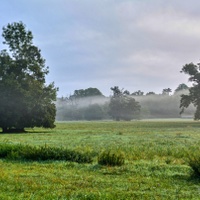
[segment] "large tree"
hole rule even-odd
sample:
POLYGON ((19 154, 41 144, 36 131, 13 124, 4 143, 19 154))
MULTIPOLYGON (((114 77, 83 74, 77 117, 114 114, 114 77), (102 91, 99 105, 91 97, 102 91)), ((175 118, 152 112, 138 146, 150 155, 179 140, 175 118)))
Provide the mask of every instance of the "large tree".
POLYGON ((193 104, 196 108, 195 115, 194 113, 194 118, 195 120, 199 120, 200 118, 200 64, 195 65, 194 63, 192 63, 184 65, 181 72, 182 72, 189 75, 189 81, 193 83, 193 86, 189 88, 189 94, 186 95, 186 94, 181 95, 181 101, 180 103, 181 113, 183 113, 185 108, 186 108, 191 104, 193 104))
POLYGON ((135 118, 138 114, 140 111, 140 107, 139 102, 137 102, 134 98, 129 95, 131 93, 127 91, 120 90, 118 86, 116 86, 110 89, 113 91, 113 94, 110 101, 109 108, 109 113, 112 117, 114 119, 117 121, 121 120, 125 120, 128 121, 135 118))
POLYGON ((56 108, 54 102, 56 99, 57 88, 55 88, 54 83, 47 85, 45 82, 45 77, 49 72, 48 67, 45 66, 45 61, 41 55, 40 49, 33 45, 33 36, 31 31, 26 30, 25 25, 21 22, 15 22, 3 27, 3 32, 4 44, 8 46, 7 50, 3 49, 0 53, 0 126, 4 132, 19 131, 24 131, 24 128, 29 127, 38 127, 53 128, 56 114, 56 108))

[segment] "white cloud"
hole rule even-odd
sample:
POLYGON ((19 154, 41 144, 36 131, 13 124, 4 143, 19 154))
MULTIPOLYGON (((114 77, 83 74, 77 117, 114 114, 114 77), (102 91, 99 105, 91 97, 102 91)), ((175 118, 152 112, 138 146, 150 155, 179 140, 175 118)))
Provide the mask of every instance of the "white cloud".
POLYGON ((200 19, 192 16, 184 12, 173 10, 164 10, 166 11, 155 12, 145 16, 139 20, 138 21, 138 26, 144 30, 147 31, 152 32, 157 35, 159 34, 171 36, 176 37, 192 37, 195 39, 199 39, 200 37, 200 26, 199 28, 200 19))

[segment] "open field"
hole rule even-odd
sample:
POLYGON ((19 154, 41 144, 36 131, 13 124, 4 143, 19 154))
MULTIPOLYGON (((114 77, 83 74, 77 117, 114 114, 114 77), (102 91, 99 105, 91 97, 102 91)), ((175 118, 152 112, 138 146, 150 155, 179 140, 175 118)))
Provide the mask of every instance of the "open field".
POLYGON ((200 199, 200 180, 191 177, 192 170, 189 166, 187 160, 188 154, 195 151, 199 151, 200 142, 200 122, 195 122, 191 120, 150 120, 148 121, 116 122, 69 122, 57 123, 56 129, 30 129, 28 133, 18 134, 0 134, 0 144, 4 143, 13 144, 26 144, 36 146, 46 145, 54 147, 62 147, 83 152, 90 152, 93 156, 93 162, 89 164, 80 164, 73 162, 56 161, 34 162, 17 161, 0 159, 0 200, 17 199, 95 199, 103 199, 169 199, 200 199), (125 164, 121 166, 114 166, 116 167, 98 165, 97 158, 102 151, 110 149, 121 151, 125 153, 125 164))

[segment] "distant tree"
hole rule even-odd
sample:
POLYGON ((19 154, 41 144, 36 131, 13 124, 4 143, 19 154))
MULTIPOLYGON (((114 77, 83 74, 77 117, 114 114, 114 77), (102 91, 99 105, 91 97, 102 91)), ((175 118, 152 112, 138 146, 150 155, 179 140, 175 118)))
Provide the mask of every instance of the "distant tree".
POLYGON ((126 95, 127 92, 122 91, 124 90, 120 90, 118 86, 116 86, 110 89, 113 91, 113 94, 110 101, 109 108, 109 113, 112 117, 114 119, 117 121, 122 120, 126 120, 128 121, 132 119, 137 116, 140 111, 140 107, 141 107, 137 101, 132 97, 128 95, 126 95))
POLYGON ((139 90, 135 92, 130 95, 137 96, 143 96, 144 94, 145 93, 140 90, 139 90))
POLYGON ((193 83, 193 86, 189 88, 189 94, 187 95, 183 94, 182 96, 181 94, 180 108, 182 109, 181 112, 182 113, 183 113, 185 108, 186 108, 191 104, 193 104, 196 108, 195 115, 194 113, 194 118, 195 120, 199 120, 200 118, 200 65, 199 63, 196 65, 192 63, 184 65, 181 72, 182 72, 189 75, 189 81, 193 83))
POLYGON ((147 97, 149 95, 155 95, 155 92, 150 92, 146 93, 147 97))
POLYGON ((126 89, 123 93, 123 94, 128 95, 130 95, 130 92, 127 90, 126 89))
POLYGON ((111 87, 112 93, 113 91, 113 96, 119 96, 123 94, 123 90, 120 90, 118 86, 113 86, 115 87, 111 87))
POLYGON ((182 83, 183 84, 179 84, 179 86, 175 89, 175 93, 185 90, 188 90, 189 88, 186 84, 182 83))
POLYGON ((130 95, 130 92, 127 90, 121 89, 120 90, 118 86, 113 86, 115 87, 111 87, 112 93, 113 91, 113 96, 114 96, 127 95, 125 96, 130 95))
POLYGON ((173 91, 169 88, 165 88, 167 89, 163 89, 162 94, 164 95, 168 95, 173 91))
POLYGON ((39 49, 32 44, 33 36, 31 31, 27 31, 25 26, 22 22, 9 24, 3 28, 3 36, 5 40, 3 43, 7 45, 9 50, 1 50, 0 55, 0 126, 4 132, 23 131, 25 127, 40 127, 51 128, 55 127, 54 122, 55 121, 56 109, 54 102, 56 99, 57 88, 55 88, 53 83, 46 85, 45 82, 45 77, 49 72, 48 67, 45 66, 45 61, 42 57, 39 49))
POLYGON ((88 89, 83 89, 75 90, 73 95, 70 96, 70 98, 81 98, 86 97, 99 96, 103 96, 103 94, 96 88, 86 88, 88 89))

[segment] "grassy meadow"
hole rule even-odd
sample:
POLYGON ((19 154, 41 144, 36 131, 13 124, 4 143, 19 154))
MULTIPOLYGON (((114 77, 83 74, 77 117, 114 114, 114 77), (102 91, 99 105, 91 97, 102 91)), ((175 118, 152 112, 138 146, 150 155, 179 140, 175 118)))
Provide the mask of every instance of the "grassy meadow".
POLYGON ((29 161, 6 159, 0 159, 0 200, 18 199, 60 199, 92 199, 96 200, 117 199, 200 199, 200 180, 192 176, 192 169, 188 163, 188 156, 195 152, 199 152, 200 148, 200 122, 195 122, 191 120, 153 120, 145 121, 141 121, 123 122, 102 121, 100 122, 67 122, 57 123, 56 129, 43 129, 39 128, 31 129, 27 129, 28 133, 4 134, 0 134, 0 144, 19 144, 35 146, 48 146, 62 148, 66 148, 91 154, 93 158, 93 163, 81 163, 61 161, 29 161), (119 151, 124 153, 125 159, 125 164, 121 166, 103 166, 98 164, 98 157, 101 152, 106 150, 119 151))

